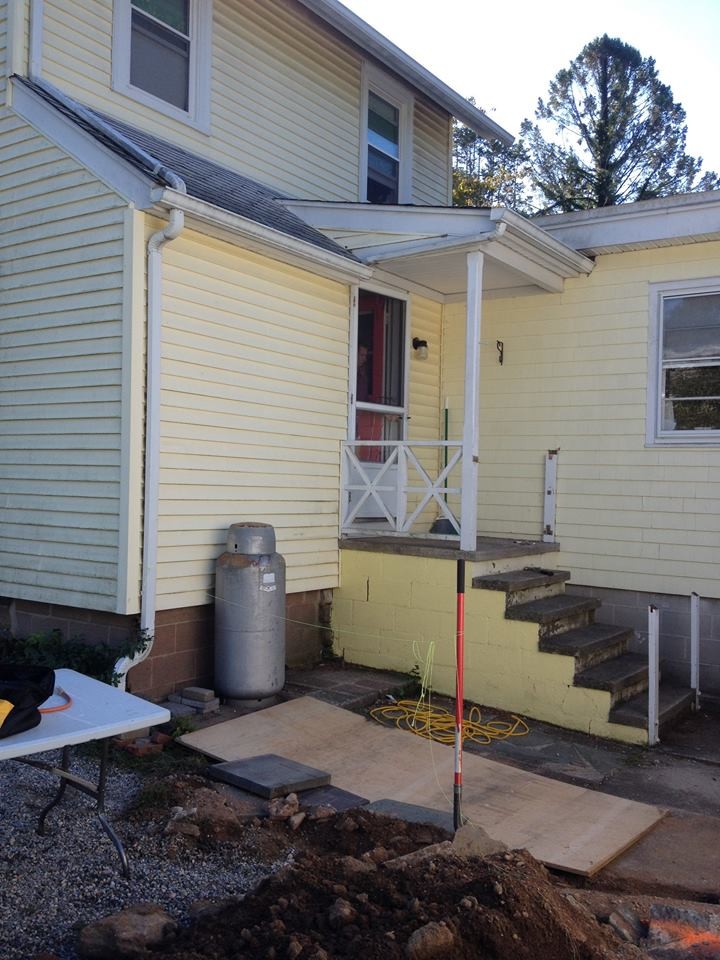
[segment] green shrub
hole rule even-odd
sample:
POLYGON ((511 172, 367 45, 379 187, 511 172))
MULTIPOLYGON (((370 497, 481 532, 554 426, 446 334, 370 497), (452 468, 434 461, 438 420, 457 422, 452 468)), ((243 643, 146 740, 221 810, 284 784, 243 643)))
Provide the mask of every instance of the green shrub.
POLYGON ((111 646, 105 643, 91 645, 83 641, 81 636, 66 640, 58 629, 21 638, 0 633, 0 661, 40 665, 55 669, 69 668, 102 681, 116 686, 120 678, 113 668, 119 658, 134 655, 144 650, 151 639, 145 635, 137 634, 118 646, 111 646))

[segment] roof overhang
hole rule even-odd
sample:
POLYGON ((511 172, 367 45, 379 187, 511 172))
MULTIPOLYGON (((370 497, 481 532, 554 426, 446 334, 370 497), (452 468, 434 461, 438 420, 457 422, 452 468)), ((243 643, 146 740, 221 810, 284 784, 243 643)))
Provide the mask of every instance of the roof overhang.
POLYGON ((674 246, 720 239, 720 190, 685 194, 566 214, 548 215, 533 221, 549 235, 591 256, 664 246, 674 246))
POLYGON ((370 266, 331 252, 263 225, 258 222, 221 208, 195 197, 167 188, 157 188, 153 193, 156 209, 164 211, 177 208, 185 213, 189 224, 204 233, 234 243, 241 243, 244 249, 249 249, 323 276, 343 282, 356 283, 371 278, 373 270, 370 266))
POLYGON ((565 279, 590 273, 593 267, 592 261, 546 233, 531 222, 507 209, 431 208, 375 206, 366 204, 316 203, 309 201, 285 201, 294 212, 350 250, 363 262, 375 268, 375 275, 442 301, 463 300, 467 291, 467 253, 479 250, 485 254, 483 297, 514 296, 542 292, 561 292, 565 279))
POLYGON ((515 140, 511 134, 395 45, 337 0, 298 0, 309 10, 334 28, 357 46, 455 117, 487 139, 496 139, 508 145, 515 140))

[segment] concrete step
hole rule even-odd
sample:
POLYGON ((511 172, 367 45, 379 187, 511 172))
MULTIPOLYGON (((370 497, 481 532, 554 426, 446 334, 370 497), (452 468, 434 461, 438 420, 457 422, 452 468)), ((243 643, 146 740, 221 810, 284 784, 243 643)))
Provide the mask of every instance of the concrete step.
POLYGON ((563 571, 534 566, 529 566, 522 569, 516 569, 500 573, 495 571, 491 574, 473 577, 472 583, 473 589, 484 589, 506 593, 506 608, 555 595, 564 592, 565 584, 571 575, 569 571, 563 571))
MULTIPOLYGON (((693 693, 689 688, 677 687, 669 683, 661 683, 659 701, 659 724, 661 733, 674 723, 682 716, 690 712, 694 697, 693 693)), ((629 700, 619 704, 610 711, 609 722, 633 727, 646 728, 648 715, 648 696, 646 691, 629 700)))
POLYGON ((576 671, 580 672, 586 668, 624 654, 633 635, 632 629, 599 623, 592 623, 586 626, 541 638, 539 648, 543 652, 553 653, 576 657, 576 671))
POLYGON ((648 665, 647 658, 636 654, 626 653, 625 654, 589 667, 576 674, 573 684, 583 687, 608 691, 612 694, 612 706, 631 699, 648 688, 648 665))
POLYGON ((587 626, 592 620, 595 611, 601 604, 599 600, 592 598, 584 598, 561 594, 515 605, 508 608, 505 615, 506 619, 530 622, 539 624, 542 638, 576 628, 587 626))
POLYGON ((561 584, 570 579, 571 575, 570 571, 553 570, 529 567, 521 570, 514 570, 503 573, 474 577, 472 581, 473 588, 484 589, 513 593, 539 587, 561 584))

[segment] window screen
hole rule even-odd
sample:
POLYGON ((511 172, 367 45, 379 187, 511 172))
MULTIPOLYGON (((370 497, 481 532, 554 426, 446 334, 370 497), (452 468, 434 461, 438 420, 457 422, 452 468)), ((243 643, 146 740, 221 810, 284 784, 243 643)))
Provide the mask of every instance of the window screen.
POLYGON ((400 134, 400 116, 399 109, 369 90, 368 99, 368 161, 367 200, 372 203, 383 204, 398 203, 400 152, 399 148, 400 134))
POLYGON ((664 297, 662 301, 662 334, 661 431, 720 431, 720 293, 664 297))

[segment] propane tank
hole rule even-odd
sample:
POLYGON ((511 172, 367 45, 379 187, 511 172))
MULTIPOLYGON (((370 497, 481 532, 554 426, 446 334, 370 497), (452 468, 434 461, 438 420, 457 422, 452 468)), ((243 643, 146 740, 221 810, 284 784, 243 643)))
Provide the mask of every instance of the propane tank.
POLYGON ((245 522, 234 524, 229 528, 226 551, 216 562, 215 636, 215 690, 225 698, 235 700, 263 700, 272 697, 283 688, 285 680, 285 560, 276 551, 275 529, 269 524, 245 522))

